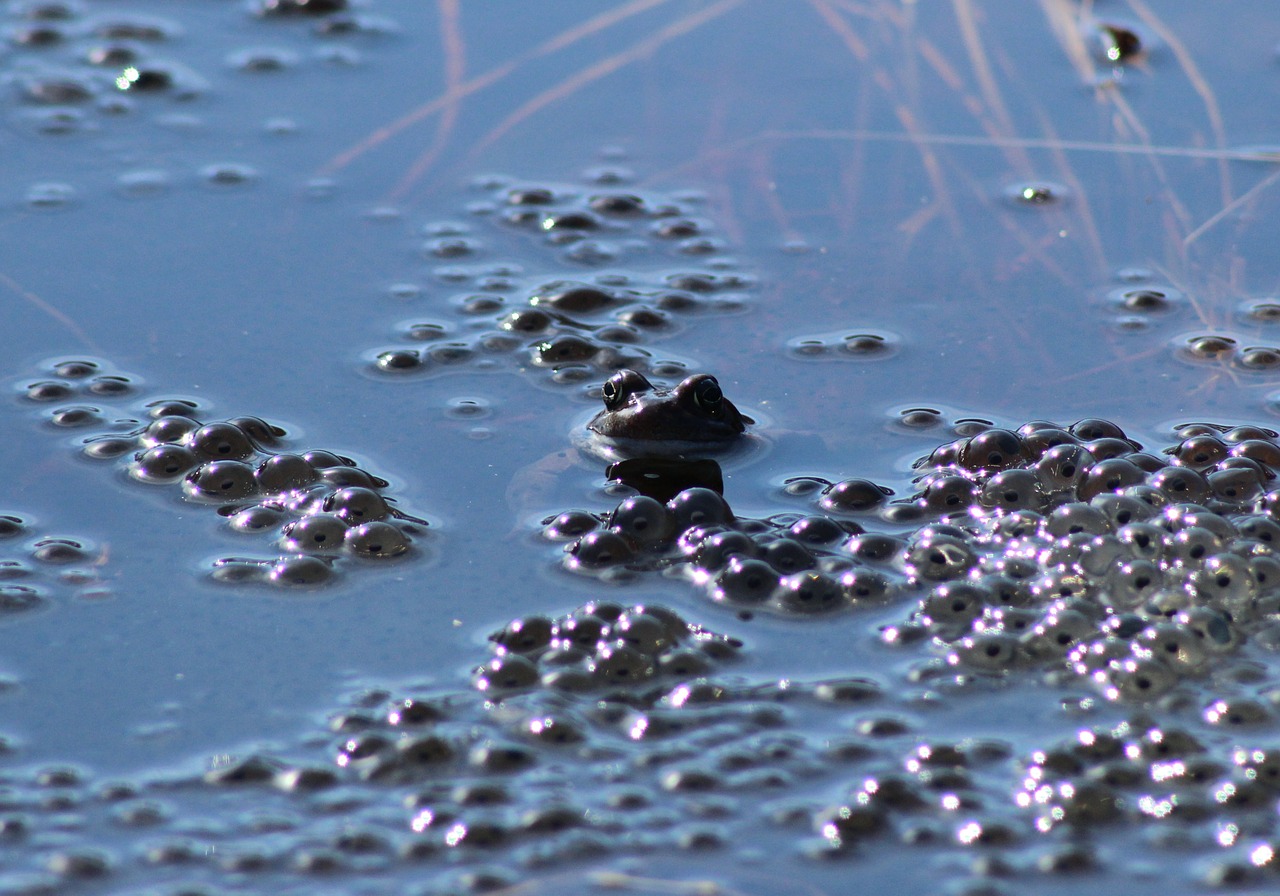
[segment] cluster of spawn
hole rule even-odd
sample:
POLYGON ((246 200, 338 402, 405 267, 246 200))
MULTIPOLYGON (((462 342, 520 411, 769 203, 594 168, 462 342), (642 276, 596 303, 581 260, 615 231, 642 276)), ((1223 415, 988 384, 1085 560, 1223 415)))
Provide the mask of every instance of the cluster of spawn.
MULTIPOLYGON (((370 352, 372 369, 390 375, 423 374, 469 365, 487 369, 510 364, 541 373, 553 382, 574 384, 598 380, 623 367, 661 375, 682 375, 682 364, 654 357, 650 344, 677 330, 690 315, 741 310, 756 283, 721 254, 725 247, 690 199, 622 190, 606 174, 596 186, 517 186, 502 178, 482 183, 484 198, 470 205, 471 215, 492 220, 517 234, 528 234, 555 250, 563 261, 561 271, 548 278, 512 264, 485 260, 494 253, 466 222, 430 224, 423 252, 437 264, 432 275, 453 293, 447 296, 431 295, 433 316, 408 319, 400 328, 402 343, 370 352), (583 270, 581 277, 565 278, 566 271, 583 270), (690 263, 705 256, 706 264, 690 263), (625 272, 612 266, 625 263, 625 272)), ((417 290, 405 289, 406 298, 415 299, 417 290)))
POLYGON ((990 428, 942 446, 916 464, 913 496, 894 500, 889 489, 860 478, 831 483, 795 476, 794 488, 817 506, 818 513, 784 513, 764 519, 736 517, 723 497, 707 487, 687 489, 664 503, 643 494, 626 498, 609 514, 569 511, 549 519, 543 534, 563 546, 565 567, 614 580, 658 571, 685 576, 702 587, 711 599, 751 612, 757 609, 792 615, 907 603, 911 616, 881 633, 890 642, 930 640, 942 651, 947 668, 996 675, 1019 667, 1081 677, 1111 699, 1174 699, 1178 682, 1227 673, 1246 642, 1280 647, 1280 490, 1275 487, 1280 455, 1275 433, 1254 426, 1184 425, 1177 444, 1152 454, 1105 420, 1085 420, 1066 428, 1035 421, 1015 431, 990 428))
MULTIPOLYGON (((3 23, 7 46, 7 79, 21 105, 18 121, 38 133, 54 135, 95 131, 106 121, 136 114, 139 102, 188 102, 207 93, 211 77, 174 58, 182 44, 183 28, 168 18, 117 10, 107 12, 91 11, 82 2, 40 1, 6 4, 3 23)), ((393 26, 351 9, 345 0, 254 0, 249 5, 249 17, 266 23, 300 21, 328 42, 353 34, 379 33, 393 26)), ((274 71, 294 64, 296 53, 258 47, 234 53, 229 61, 234 68, 247 73, 274 71)), ((214 184, 237 179, 237 166, 212 166, 203 173, 214 184)), ((126 191, 153 191, 162 185, 152 177, 141 183, 137 172, 120 183, 126 191)), ((319 52, 337 62, 355 62, 354 50, 335 43, 319 52)), ((32 202, 57 200, 51 189, 46 194, 32 193, 32 202)), ((242 6, 234 14, 245 16, 242 6)))
POLYGON ((412 553, 414 541, 424 535, 427 522, 402 510, 383 492, 388 483, 341 455, 322 450, 288 451, 285 430, 252 415, 205 423, 198 403, 183 398, 138 400, 134 378, 106 370, 100 362, 76 359, 51 362, 42 378, 21 383, 25 400, 48 407, 42 416, 51 427, 75 431, 80 452, 87 458, 123 466, 133 481, 178 489, 185 501, 214 508, 233 530, 272 539, 274 557, 224 557, 213 563, 212 574, 217 580, 310 586, 324 583, 334 576, 340 563, 383 560, 412 553))
POLYGON ((1214 732, 1157 723, 1138 711, 1109 725, 1085 726, 1069 737, 1048 733, 1038 748, 1021 752, 999 737, 932 735, 927 717, 942 711, 929 688, 858 677, 770 681, 732 673, 736 643, 659 606, 594 602, 555 619, 535 614, 515 620, 489 637, 494 660, 521 658, 526 664, 480 666, 472 690, 363 687, 328 717, 327 727, 290 745, 223 754, 204 771, 178 770, 129 779, 100 778, 76 766, 50 765, 7 772, 0 842, 10 883, 30 890, 178 879, 193 892, 362 881, 368 893, 401 892, 428 873, 431 893, 483 892, 580 860, 719 852, 759 877, 783 837, 791 851, 817 858, 892 856, 895 862, 942 864, 971 893, 1015 880, 1032 885, 1110 867, 1135 873, 1173 851, 1204 856, 1206 883, 1233 885, 1263 881, 1280 782, 1275 751, 1249 738, 1257 718, 1224 710, 1234 749, 1214 749, 1214 732), (621 676, 607 664, 610 649, 632 651, 635 671, 621 676))
POLYGON ((32 520, 19 513, 0 513, 0 619, 15 617, 45 608, 53 601, 66 596, 87 600, 108 598, 112 593, 103 569, 107 557, 94 543, 84 538, 40 533, 32 520))

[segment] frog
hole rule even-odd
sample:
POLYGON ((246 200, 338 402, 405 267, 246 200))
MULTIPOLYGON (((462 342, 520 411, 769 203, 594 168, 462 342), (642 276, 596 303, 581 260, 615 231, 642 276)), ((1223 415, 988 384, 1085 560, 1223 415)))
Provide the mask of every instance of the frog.
POLYGON ((656 386, 635 369, 620 369, 600 387, 604 406, 588 418, 585 414, 571 429, 571 445, 523 468, 513 479, 507 491, 507 500, 523 519, 540 519, 552 505, 545 496, 554 489, 555 479, 572 467, 599 470, 599 461, 607 463, 606 478, 625 482, 627 477, 608 473, 631 460, 644 465, 638 475, 652 476, 655 464, 664 480, 673 477, 666 465, 692 463, 699 476, 714 467, 713 480, 720 477, 720 467, 711 457, 736 465, 752 460, 768 448, 766 441, 747 428, 758 423, 725 397, 715 376, 705 373, 692 374, 670 389, 656 386))
POLYGON ((623 369, 612 375, 602 386, 603 408, 585 425, 589 435, 587 447, 592 453, 612 459, 641 456, 683 456, 727 451, 742 442, 754 420, 741 412, 724 394, 715 376, 705 373, 691 375, 669 390, 656 387, 643 374, 631 369, 623 369))

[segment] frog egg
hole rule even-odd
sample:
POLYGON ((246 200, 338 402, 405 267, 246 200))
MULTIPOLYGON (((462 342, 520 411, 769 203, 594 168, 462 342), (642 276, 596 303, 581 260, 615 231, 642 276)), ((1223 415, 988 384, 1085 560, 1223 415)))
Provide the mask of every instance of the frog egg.
POLYGON ((1103 513, 1115 529, 1134 523, 1146 522, 1156 515, 1156 508, 1132 496, 1113 493, 1106 493, 1094 497, 1089 503, 1103 513))
POLYGON ((1066 656, 1074 645, 1096 633, 1095 625, 1083 614, 1075 610, 1061 609, 1046 614, 1032 630, 1022 636, 1022 642, 1035 658, 1042 659, 1066 656))
POLYGON ((500 653, 538 654, 545 650, 551 643, 553 635, 553 623, 548 617, 537 615, 533 615, 514 620, 500 631, 490 635, 489 640, 496 645, 500 653))
POLYGON ((47 602, 40 589, 31 586, 15 584, 0 585, 0 618, 15 613, 26 612, 41 607, 47 602))
POLYGON ((1060 537, 1078 533, 1085 533, 1092 536, 1108 534, 1111 530, 1110 521, 1104 513, 1090 504, 1081 502, 1072 502, 1056 508, 1046 519, 1045 532, 1051 536, 1060 537))
POLYGON ((1091 583, 1071 566, 1061 566, 1045 573, 1030 582, 1030 587, 1034 600, 1042 604, 1055 600, 1086 596, 1089 592, 1091 583))
POLYGON ((1069 432, 1078 439, 1084 442, 1107 438, 1123 440, 1127 438, 1123 430, 1113 422, 1098 418, 1084 418, 1069 426, 1069 432))
POLYGON ((932 630, 936 627, 945 635, 950 632, 959 633, 967 632, 976 619, 982 616, 988 596, 984 589, 978 585, 967 581, 951 581, 936 586, 931 593, 920 601, 921 620, 932 630))
POLYGON ((387 487, 388 481, 372 475, 356 466, 341 466, 339 467, 326 467, 320 471, 320 481, 334 489, 355 488, 376 490, 387 487))
POLYGON ((818 504, 822 509, 836 513, 853 513, 869 511, 881 506, 892 492, 868 480, 862 479, 847 479, 829 486, 823 492, 818 504))
POLYGON ((964 444, 959 453, 959 464, 965 469, 976 472, 980 471, 991 472, 1009 469, 1020 465, 1028 459, 1028 454, 1020 436, 1016 433, 1007 430, 992 428, 971 436, 964 444))
POLYGON ((1090 577, 1097 578, 1104 576, 1116 562, 1131 559, 1128 547, 1120 539, 1113 535, 1101 535, 1089 539, 1082 544, 1077 561, 1081 572, 1090 577))
POLYGON ((385 519, 392 514, 385 498, 375 490, 365 487, 353 486, 339 489, 324 501, 324 510, 334 514, 348 525, 356 525, 385 519))
POLYGON ((978 498, 984 507, 1008 511, 1025 510, 1039 510, 1045 506, 1046 500, 1041 491, 1040 483, 1035 474, 1026 469, 1007 469, 992 476, 982 487, 978 498))
POLYGON ((589 666, 590 672, 601 684, 618 685, 639 682, 652 677, 656 671, 656 665, 652 659, 636 649, 624 643, 615 643, 599 648, 589 666))
POLYGON ((1108 699, 1141 702, 1155 700, 1167 693, 1179 682, 1176 673, 1161 661, 1153 657, 1136 657, 1111 664, 1105 675, 1104 694, 1108 699))
POLYGON ((1209 655, 1198 637, 1187 629, 1168 622, 1160 622, 1147 627, 1140 632, 1137 638, 1137 643, 1172 668, 1197 671, 1203 668, 1209 655))
POLYGON ((903 584, 881 571, 865 567, 855 567, 840 574, 839 582, 846 599, 857 605, 875 602, 882 602, 897 595, 903 584))
POLYGON ((852 559, 879 564, 891 564, 905 552, 907 546, 905 541, 900 537, 883 533, 864 532, 852 536, 844 546, 844 550, 852 559))
POLYGON ((1147 473, 1135 464, 1122 457, 1102 458, 1090 468, 1076 489, 1076 493, 1081 501, 1088 501, 1104 493, 1120 491, 1130 486, 1147 483, 1147 473))
POLYGON ((29 400, 43 402, 64 400, 71 397, 74 393, 73 387, 69 384, 59 381, 39 381, 26 385, 25 395, 29 400))
POLYGON ((483 665, 476 668, 473 673, 473 682, 476 688, 487 693, 504 692, 528 688, 539 681, 539 672, 534 662, 526 656, 516 653, 508 653, 494 658, 483 665))
POLYGON ((1238 536, 1238 531, 1235 525, 1224 515, 1210 511, 1200 504, 1179 503, 1170 505, 1162 512, 1166 527, 1172 530, 1198 527, 1207 531, 1223 541, 1231 540, 1238 536))
POLYGON ((1234 554, 1215 554, 1206 558, 1201 567, 1193 571, 1187 583, 1198 602, 1211 602, 1234 610, 1247 608, 1255 596, 1256 589, 1247 560, 1234 554))
POLYGON ((698 487, 684 490, 678 494, 667 503, 667 508, 671 512, 675 525, 675 531, 683 532, 690 527, 726 523, 733 519, 733 514, 728 505, 720 494, 710 489, 698 487))
POLYGON ((271 567, 267 573, 268 580, 274 584, 299 587, 313 586, 323 584, 332 578, 334 574, 332 567, 325 561, 312 555, 295 555, 279 558, 271 567))
POLYGON ((134 437, 99 436, 85 440, 82 451, 85 456, 95 459, 109 459, 116 458, 135 450, 138 446, 138 440, 134 437))
POLYGON ((1080 484, 1095 461, 1094 457, 1080 445, 1072 443, 1054 445, 1044 451, 1031 469, 1045 494, 1057 494, 1072 491, 1080 484))
POLYGON ((273 494, 305 488, 319 480, 319 473, 303 457, 293 454, 279 454, 264 460, 257 468, 254 474, 258 487, 264 494, 273 494))
POLYGON ((908 548, 903 564, 910 575, 925 582, 940 582, 963 577, 977 564, 977 558, 970 545, 960 538, 944 535, 933 535, 926 530, 908 548))
POLYGON ((975 483, 958 474, 944 474, 928 478, 917 502, 926 510, 933 513, 947 513, 962 510, 974 504, 977 498, 978 491, 975 483))
POLYGON ((812 571, 807 571, 784 576, 778 583, 771 598, 772 602, 784 611, 800 613, 814 613, 831 611, 847 605, 841 586, 827 575, 812 571))
POLYGON ((1174 502, 1201 503, 1209 497, 1210 489, 1204 476, 1194 470, 1184 467, 1167 467, 1150 474, 1145 483, 1166 495, 1174 502))
POLYGON ((1032 603, 1031 589, 1027 581, 1010 576, 1003 573, 993 572, 981 575, 972 579, 973 584, 982 589, 986 596, 985 603, 990 607, 1025 607, 1032 603))
POLYGON ((190 434, 200 428, 199 422, 185 416, 162 416, 152 421, 143 432, 142 438, 145 443, 151 445, 157 445, 182 442, 190 434))
POLYGON ((634 552, 624 539, 615 532, 607 531, 588 532, 571 547, 569 563, 572 568, 597 569, 624 564, 633 560, 634 552))
POLYGON ((889 826, 889 817, 885 809, 878 805, 851 801, 850 803, 826 808, 814 814, 812 821, 813 827, 824 843, 823 849, 841 851, 853 848, 856 844, 884 831, 889 826))
POLYGON ((1265 491, 1262 478, 1257 471, 1244 468, 1230 468, 1209 473, 1206 478, 1213 500, 1226 505, 1228 509, 1240 511, 1249 508, 1265 491))
POLYGON ((1150 560, 1159 563, 1164 557, 1168 533, 1159 526, 1149 523, 1129 523, 1116 530, 1116 536, 1126 547, 1132 557, 1150 560))
POLYGON ((672 533, 673 523, 672 515, 666 506, 652 498, 644 495, 636 495, 627 498, 613 511, 608 520, 609 528, 637 545, 646 546, 654 546, 662 543, 669 539, 672 533))
POLYGON ((1222 654, 1233 650, 1240 645, 1242 638, 1241 633, 1231 623, 1226 615, 1208 607, 1187 607, 1176 615, 1175 622, 1199 638, 1204 648, 1211 654, 1222 654))
POLYGON ((749 558, 755 556, 758 552, 757 544, 749 535, 733 530, 726 530, 713 533, 699 540, 694 556, 694 564, 698 569, 709 572, 714 572, 724 568, 734 556, 749 558))
POLYGON ((240 499, 256 493, 257 485, 254 476, 254 468, 240 461, 232 460, 215 460, 203 464, 186 475, 183 485, 185 493, 192 498, 218 501, 240 499))
POLYGON ((102 417, 99 408, 88 406, 66 406, 57 408, 50 412, 49 419, 53 425, 63 427, 82 427, 102 423, 102 417))
POLYGON ((1221 552, 1223 546, 1221 540, 1206 529, 1196 526, 1192 526, 1175 533, 1170 533, 1165 536, 1166 562, 1184 568, 1198 568, 1208 556, 1221 552))
POLYGON ((1171 620, 1184 610, 1192 605, 1192 598, 1185 589, 1163 588, 1154 593, 1137 611, 1142 615, 1153 620, 1171 620))
POLYGON ((1021 438, 1029 460, 1034 461, 1042 457, 1053 448, 1062 445, 1077 445, 1080 440, 1064 429, 1047 421, 1032 421, 1020 427, 1017 432, 1021 438))
POLYGON ((185 443, 192 451, 202 458, 212 460, 224 459, 235 460, 246 460, 255 453, 255 447, 247 435, 236 426, 224 422, 205 425, 190 433, 185 443))
POLYGON ((663 652, 658 659, 658 669, 661 674, 684 679, 700 677, 706 675, 712 668, 711 658, 704 653, 692 648, 679 648, 663 652))
POLYGON ((402 373, 416 371, 425 366, 424 360, 420 352, 410 349, 388 349, 378 353, 374 361, 375 368, 381 372, 394 373, 402 373))
POLYGON ((802 544, 818 547, 830 545, 844 540, 853 532, 861 531, 861 527, 851 522, 843 526, 826 516, 807 516, 798 520, 789 527, 788 534, 794 539, 802 544))
POLYGON ((1252 459, 1267 467, 1273 468, 1280 467, 1280 447, 1272 436, 1265 434, 1270 431, 1247 427, 1238 427, 1225 435, 1223 439, 1230 444, 1229 454, 1233 457, 1243 457, 1252 459))
POLYGON ((739 555, 730 557, 728 563, 715 577, 709 585, 710 596, 714 600, 732 603, 755 604, 767 600, 779 585, 780 577, 770 565, 759 559, 749 559, 739 555))
POLYGON ((795 540, 787 538, 778 538, 766 544, 761 554, 761 558, 780 574, 786 575, 812 569, 816 566, 816 559, 811 551, 795 540))
POLYGON ((357 525, 347 530, 343 537, 346 548, 358 556, 383 558, 401 554, 409 549, 409 539, 396 525, 383 521, 375 521, 357 525))
POLYGON ((584 613, 564 618, 555 622, 552 646, 567 646, 589 651, 594 651, 598 643, 609 638, 610 627, 604 620, 594 614, 584 613))
POLYGON ((1274 595, 1280 587, 1280 559, 1269 555, 1248 557, 1248 570, 1258 597, 1265 597, 1274 595))
POLYGON ((1156 511, 1161 511, 1170 504, 1168 497, 1158 490, 1146 484, 1140 484, 1126 487, 1119 492, 1120 496, 1133 499, 1145 504, 1156 511))
POLYGON ((285 546, 290 550, 302 552, 331 551, 341 548, 348 529, 347 524, 335 515, 322 513, 308 516, 286 526, 283 533, 285 546))
POLYGON ((994 673, 1002 673, 1014 667, 1020 655, 1020 645, 1016 637, 999 632, 984 632, 979 634, 963 637, 955 645, 947 660, 952 665, 959 664, 978 671, 994 673))
POLYGON ((1104 597, 1114 606, 1120 608, 1135 608, 1141 605, 1164 587, 1164 575, 1158 565, 1150 560, 1139 558, 1120 561, 1111 567, 1103 578, 1102 587, 1104 597))
POLYGON ((1031 632, 1040 621, 1042 614, 1031 606, 1025 607, 988 607, 984 610, 981 622, 984 631, 997 631, 1015 635, 1020 635, 1031 632))
POLYGON ((663 622, 651 615, 641 612, 628 612, 619 618, 612 628, 612 634, 616 642, 622 643, 646 656, 654 657, 672 645, 668 628, 663 622))
POLYGON ((1081 677, 1090 677, 1097 671, 1107 669, 1111 663, 1128 659, 1133 656, 1130 643, 1120 638, 1108 636, 1094 641, 1077 643, 1068 653, 1066 658, 1068 667, 1081 677))
POLYGON ((991 533, 997 540, 1006 542, 1013 539, 1040 536, 1044 522, 1044 517, 1038 512, 1024 509, 1001 515, 995 518, 992 524, 991 533))
MULTIPOLYGON (((1237 727, 1258 726, 1271 721, 1271 714, 1263 705, 1253 700, 1245 699, 1216 700, 1204 710, 1204 720, 1212 725, 1237 727)), ((1264 803, 1270 808, 1274 806, 1274 793, 1264 786, 1258 794, 1260 806, 1264 803)))
POLYGON ((1176 465, 1199 471, 1209 468, 1228 456, 1228 445, 1215 434, 1205 433, 1194 435, 1185 439, 1178 445, 1166 451, 1172 458, 1172 462, 1176 465))
POLYGON ((276 505, 264 504, 242 509, 233 514, 228 521, 232 529, 243 532, 259 532, 271 530, 283 524, 288 516, 284 510, 276 505))
POLYGON ((152 447, 143 452, 131 466, 130 473, 132 477, 143 482, 162 484, 176 482, 184 477, 199 464, 199 460, 191 450, 179 445, 165 444, 152 447))
POLYGON ((544 536, 550 539, 561 540, 576 538, 598 528, 600 522, 591 512, 577 510, 563 512, 545 521, 543 532, 544 536))

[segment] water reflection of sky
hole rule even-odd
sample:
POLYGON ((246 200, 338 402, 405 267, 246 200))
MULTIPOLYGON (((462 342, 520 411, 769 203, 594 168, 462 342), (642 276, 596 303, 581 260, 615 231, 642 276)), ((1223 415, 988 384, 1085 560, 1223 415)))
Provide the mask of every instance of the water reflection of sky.
MULTIPOLYGON (((1065 2, 913 4, 698 2, 421 4, 376 0, 360 8, 356 33, 316 36, 309 20, 256 20, 240 5, 139 3, 71 19, 55 46, 22 45, 28 3, 8 6, 6 178, 0 270, 9 376, 22 377, 50 357, 95 356, 139 376, 151 394, 196 397, 222 416, 250 413, 284 423, 300 444, 346 451, 391 481, 398 499, 439 519, 424 562, 353 575, 318 596, 271 597, 214 586, 192 567, 240 543, 198 512, 86 463, 11 404, 0 457, 8 474, 0 503, 35 519, 44 533, 83 535, 104 548, 109 600, 71 602, 4 627, 3 668, 18 680, 4 723, 30 761, 67 758, 106 772, 184 760, 244 742, 291 738, 341 690, 384 678, 460 682, 487 630, 537 605, 557 612, 592 598, 599 587, 554 571, 522 522, 548 508, 607 505, 594 470, 554 462, 587 404, 578 391, 540 386, 512 372, 473 372, 396 382, 359 373, 369 351, 419 312, 392 287, 413 283, 427 296, 450 293, 420 249, 429 223, 464 221, 495 256, 536 274, 557 266, 545 249, 467 214, 477 174, 570 184, 601 165, 633 169, 639 189, 704 192, 703 213, 759 285, 744 312, 697 317, 660 347, 718 375, 728 394, 775 427, 774 452, 729 474, 727 495, 744 511, 768 513, 779 480, 798 473, 900 480, 908 460, 949 437, 946 431, 904 434, 894 420, 918 405, 1003 422, 1107 416, 1141 439, 1164 437, 1174 421, 1273 422, 1276 367, 1249 364, 1238 349, 1280 344, 1268 305, 1280 275, 1272 245, 1277 27, 1262 3, 1118 5, 1115 17, 1151 50, 1119 67, 1105 63, 1104 37, 1065 2), (112 69, 79 62, 114 15, 157 18, 164 40, 123 40, 176 83, 148 94, 112 89, 112 69), (894 345, 887 358, 800 357, 797 340, 881 333, 894 345), (71 103, 36 103, 31 90, 53 71, 83 80, 92 95, 71 103), (1194 359, 1187 340, 1212 333, 1237 340, 1224 357, 1194 359), (492 413, 476 422, 449 413, 459 399, 483 399, 492 413)), ((873 660, 840 632, 775 620, 750 626, 756 674, 812 676, 873 660)), ((708 607, 679 583, 652 581, 644 592, 696 614, 708 607)), ((724 613, 720 629, 741 634, 744 626, 724 613)))

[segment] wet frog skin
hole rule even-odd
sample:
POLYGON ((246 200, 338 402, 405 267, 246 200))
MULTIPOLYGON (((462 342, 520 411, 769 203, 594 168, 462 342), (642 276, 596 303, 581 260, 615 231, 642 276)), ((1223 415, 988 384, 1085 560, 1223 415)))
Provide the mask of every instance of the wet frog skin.
POLYGON ((655 387, 641 373, 628 369, 615 373, 602 387, 605 407, 588 424, 588 429, 597 436, 609 441, 645 446, 667 443, 695 445, 700 448, 727 447, 742 437, 752 419, 742 414, 724 395, 715 377, 704 373, 691 375, 669 391, 655 387))

